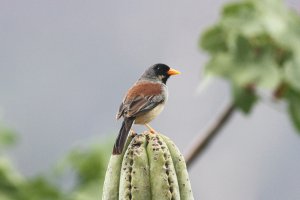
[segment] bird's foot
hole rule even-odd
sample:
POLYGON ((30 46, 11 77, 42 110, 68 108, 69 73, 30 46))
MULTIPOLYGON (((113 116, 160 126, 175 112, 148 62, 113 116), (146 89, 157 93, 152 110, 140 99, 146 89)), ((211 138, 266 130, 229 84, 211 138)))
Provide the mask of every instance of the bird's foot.
POLYGON ((132 129, 130 129, 130 136, 134 137, 134 136, 138 134, 132 129))
POLYGON ((146 127, 147 125, 148 130, 149 128, 150 133, 154 134, 158 132, 154 130, 149 124, 145 124, 146 127))

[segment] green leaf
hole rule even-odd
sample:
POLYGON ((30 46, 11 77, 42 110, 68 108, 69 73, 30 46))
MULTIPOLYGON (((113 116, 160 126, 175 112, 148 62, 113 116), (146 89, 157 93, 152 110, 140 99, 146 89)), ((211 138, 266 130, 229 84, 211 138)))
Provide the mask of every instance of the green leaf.
POLYGON ((225 32, 222 28, 221 26, 217 26, 210 29, 209 29, 203 33, 199 45, 204 49, 210 52, 211 53, 215 53, 225 51, 227 50, 227 46, 225 41, 226 35, 224 32, 225 32))
POLYGON ((16 135, 13 130, 5 126, 0 124, 0 147, 5 146, 3 147, 9 146, 15 143, 16 141, 16 137, 17 139, 16 135))
POLYGON ((290 102, 289 110, 291 117, 295 127, 298 131, 299 133, 300 131, 300 107, 299 103, 293 102, 291 104, 290 102))
POLYGON ((230 3, 224 7, 222 12, 222 16, 226 17, 233 16, 233 17, 238 16, 243 16, 247 17, 252 14, 255 10, 255 4, 254 6, 253 2, 247 1, 242 1, 244 2, 230 3))
POLYGON ((243 88, 241 89, 240 87, 233 85, 232 86, 233 95, 234 99, 234 102, 237 107, 238 108, 245 113, 249 113, 254 105, 258 99, 257 95, 254 92, 252 88, 243 88))
POLYGON ((6 187, 11 189, 17 187, 23 180, 23 178, 12 165, 12 164, 8 158, 4 156, 1 156, 0 159, 0 188, 6 187))
POLYGON ((287 96, 289 103, 288 110, 290 114, 291 119, 295 127, 298 131, 300 134, 300 93, 298 93, 294 91, 289 91, 289 94, 287 96))
POLYGON ((235 33, 241 34, 248 37, 254 36, 254 35, 263 33, 264 31, 261 21, 259 19, 261 18, 261 14, 258 12, 257 3, 254 3, 254 1, 241 1, 243 2, 231 3, 229 4, 224 7, 222 14, 222 18, 220 22, 220 23, 223 27, 223 28, 229 32, 229 34, 237 34, 235 33))
POLYGON ((286 63, 285 68, 285 76, 286 80, 285 81, 290 84, 293 88, 299 92, 300 92, 300 59, 298 56, 297 60, 298 58, 297 62, 296 60, 292 60, 286 63))

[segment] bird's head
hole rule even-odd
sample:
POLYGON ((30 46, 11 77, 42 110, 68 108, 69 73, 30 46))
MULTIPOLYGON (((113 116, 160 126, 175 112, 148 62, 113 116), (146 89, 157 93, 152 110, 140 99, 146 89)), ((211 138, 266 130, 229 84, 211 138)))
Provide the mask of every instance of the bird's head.
POLYGON ((164 64, 159 63, 152 66, 147 69, 142 76, 141 79, 149 79, 155 81, 159 81, 165 84, 166 84, 166 82, 170 76, 180 74, 180 72, 176 70, 171 68, 168 66, 164 64))

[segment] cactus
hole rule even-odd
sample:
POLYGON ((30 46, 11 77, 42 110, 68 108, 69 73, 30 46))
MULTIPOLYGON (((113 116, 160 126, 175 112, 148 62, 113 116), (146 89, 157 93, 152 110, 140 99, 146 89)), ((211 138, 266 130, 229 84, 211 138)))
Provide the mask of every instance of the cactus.
POLYGON ((128 137, 123 153, 120 155, 112 155, 107 170, 104 183, 102 200, 180 200, 194 200, 184 159, 175 144, 168 138, 160 134, 154 134, 147 132, 145 132, 139 135, 133 134, 128 137))

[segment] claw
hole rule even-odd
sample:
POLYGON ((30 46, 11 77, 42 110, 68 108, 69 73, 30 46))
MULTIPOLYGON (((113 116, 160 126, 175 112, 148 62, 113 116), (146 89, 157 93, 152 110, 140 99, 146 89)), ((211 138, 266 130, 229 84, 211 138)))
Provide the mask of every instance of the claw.
POLYGON ((154 130, 149 124, 145 124, 146 127, 147 125, 148 130, 149 128, 150 133, 154 134, 158 132, 154 130))
POLYGON ((132 129, 130 129, 130 134, 131 136, 135 136, 137 133, 132 129))

